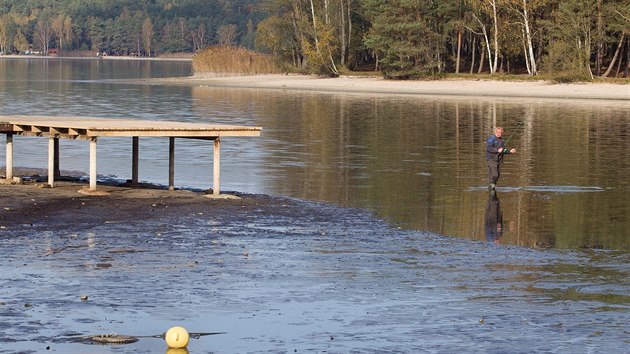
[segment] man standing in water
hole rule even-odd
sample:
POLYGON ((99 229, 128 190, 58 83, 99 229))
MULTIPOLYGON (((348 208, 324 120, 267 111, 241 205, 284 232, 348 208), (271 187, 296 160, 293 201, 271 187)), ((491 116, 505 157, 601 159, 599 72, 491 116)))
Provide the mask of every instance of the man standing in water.
POLYGON ((502 163, 504 155, 510 153, 512 154, 516 152, 516 148, 508 149, 510 150, 504 148, 505 143, 502 139, 503 128, 496 126, 494 134, 489 137, 486 142, 486 158, 488 166, 489 176, 489 189, 495 189, 498 180, 500 176, 500 164, 502 163))

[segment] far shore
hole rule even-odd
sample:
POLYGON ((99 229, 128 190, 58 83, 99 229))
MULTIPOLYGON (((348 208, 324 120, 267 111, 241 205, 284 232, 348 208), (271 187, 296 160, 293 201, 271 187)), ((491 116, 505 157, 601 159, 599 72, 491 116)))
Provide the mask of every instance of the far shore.
POLYGON ((557 84, 545 81, 508 81, 451 79, 427 81, 411 80, 407 81, 389 80, 379 77, 363 77, 343 76, 336 78, 325 78, 313 76, 294 74, 266 74, 248 76, 226 75, 214 77, 210 75, 197 75, 190 77, 147 80, 154 82, 165 82, 171 84, 193 85, 197 86, 202 85, 217 87, 296 90, 330 92, 388 94, 409 95, 480 96, 520 98, 585 99, 630 101, 630 84, 585 83, 557 84))
MULTIPOLYGON (((196 74, 190 77, 185 77, 132 80, 144 82, 183 85, 261 89, 273 89, 368 94, 413 95, 525 98, 570 99, 630 101, 630 84, 594 83, 581 83, 559 84, 546 81, 505 81, 477 79, 410 80, 387 80, 375 72, 373 76, 344 76, 332 78, 298 74, 270 74, 248 75, 225 73, 196 74)), ((0 55, 0 59, 67 59, 165 61, 192 61, 192 53, 151 57, 113 56, 78 56, 74 57, 26 55, 0 55)))
POLYGON ((64 60, 69 59, 76 60, 74 59, 95 60, 129 60, 152 61, 192 61, 192 54, 188 55, 169 56, 147 57, 125 56, 78 56, 55 56, 51 55, 47 56, 37 55, 15 55, 0 55, 0 60, 5 59, 62 59, 64 60))

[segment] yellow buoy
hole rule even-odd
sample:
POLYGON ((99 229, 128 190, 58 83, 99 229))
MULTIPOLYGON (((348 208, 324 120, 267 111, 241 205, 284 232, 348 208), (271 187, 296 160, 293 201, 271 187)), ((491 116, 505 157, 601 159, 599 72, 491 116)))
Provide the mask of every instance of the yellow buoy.
POLYGON ((184 348, 188 345, 189 341, 189 334, 186 329, 180 326, 172 327, 166 332, 165 337, 166 344, 171 348, 184 348))

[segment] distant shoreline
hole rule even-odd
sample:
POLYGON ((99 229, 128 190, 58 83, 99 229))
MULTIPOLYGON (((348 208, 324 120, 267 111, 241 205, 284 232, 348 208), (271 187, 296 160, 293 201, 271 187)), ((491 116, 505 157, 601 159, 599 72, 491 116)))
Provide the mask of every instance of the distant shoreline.
MULTIPOLYGON (((470 79, 418 80, 387 80, 380 76, 343 76, 336 78, 330 78, 297 74, 273 74, 247 75, 229 73, 211 74, 198 74, 188 77, 130 80, 134 82, 142 82, 158 84, 181 85, 261 89, 274 89, 341 93, 442 96, 493 97, 530 99, 534 98, 555 99, 580 99, 593 100, 630 101, 630 84, 582 83, 557 84, 546 81, 507 81, 470 79)), ((8 55, 0 56, 0 60, 6 59, 93 60, 150 61, 192 61, 192 52, 189 57, 177 57, 83 56, 72 57, 64 56, 8 55)))
POLYGON ((151 82, 187 85, 218 87, 295 90, 346 93, 360 93, 406 95, 459 96, 479 97, 530 98, 575 99, 630 101, 630 85, 599 83, 584 83, 556 84, 544 81, 509 81, 453 79, 428 81, 412 80, 407 81, 387 80, 381 77, 360 77, 344 76, 336 78, 325 78, 314 76, 293 74, 289 75, 277 74, 270 74, 247 76, 241 76, 225 74, 221 76, 196 75, 191 77, 156 79, 142 80, 151 82))
POLYGON ((0 55, 0 60, 5 59, 46 59, 75 60, 127 60, 134 61, 132 60, 145 61, 192 61, 192 57, 146 57, 120 56, 51 56, 29 55, 0 55))

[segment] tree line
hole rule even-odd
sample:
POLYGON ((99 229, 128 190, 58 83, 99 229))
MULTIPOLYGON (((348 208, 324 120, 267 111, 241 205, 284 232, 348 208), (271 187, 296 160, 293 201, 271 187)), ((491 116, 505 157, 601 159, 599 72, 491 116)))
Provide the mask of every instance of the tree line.
POLYGON ((24 53, 30 50, 45 53, 54 48, 61 50, 89 50, 111 55, 128 55, 149 56, 166 53, 195 51, 213 44, 230 44, 253 48, 256 26, 265 15, 259 10, 255 0, 47 0, 0 0, 0 53, 24 53))
POLYGON ((287 65, 312 72, 335 76, 344 68, 382 70, 387 77, 404 78, 443 75, 447 73, 507 73, 537 75, 542 71, 558 75, 567 75, 579 78, 592 78, 596 76, 628 76, 630 60, 630 0, 322 0, 264 0, 265 8, 269 15, 257 26, 256 47, 271 52, 287 65))
POLYGON ((380 70, 389 78, 409 78, 427 76, 439 77, 448 73, 506 73, 536 75, 543 72, 583 79, 597 76, 628 77, 630 62, 630 0, 115 0, 0 0, 0 53, 16 53, 31 50, 47 53, 50 48, 61 50, 89 50, 114 55, 132 55, 149 56, 164 53, 195 51, 214 44, 235 45, 271 53, 285 66, 302 71, 335 76, 344 70, 380 70))

